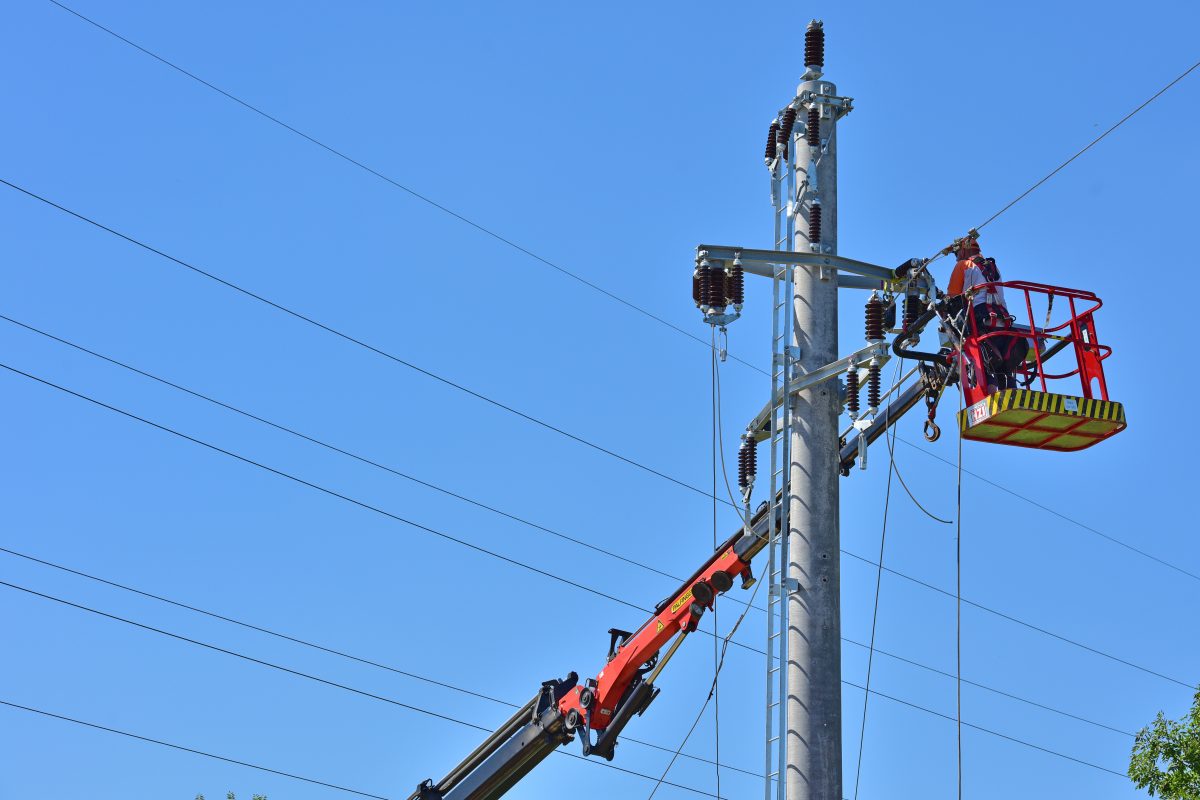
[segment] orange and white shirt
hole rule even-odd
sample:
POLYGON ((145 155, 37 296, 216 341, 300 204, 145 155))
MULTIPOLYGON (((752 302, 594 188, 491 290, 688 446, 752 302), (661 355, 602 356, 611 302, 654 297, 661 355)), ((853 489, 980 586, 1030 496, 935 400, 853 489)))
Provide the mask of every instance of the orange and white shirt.
MULTIPOLYGON (((982 268, 982 256, 974 256, 968 259, 959 260, 953 269, 947 291, 950 296, 965 294, 978 287, 991 282, 985 275, 982 268)), ((994 286, 985 291, 977 292, 972 299, 973 305, 991 304, 1007 311, 1007 307, 1004 297, 1003 287, 994 286)))

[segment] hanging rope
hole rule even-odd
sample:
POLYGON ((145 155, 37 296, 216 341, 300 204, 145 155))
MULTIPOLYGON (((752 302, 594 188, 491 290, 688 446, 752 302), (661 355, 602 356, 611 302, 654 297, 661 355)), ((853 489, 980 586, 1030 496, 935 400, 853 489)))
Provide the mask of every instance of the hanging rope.
MULTIPOLYGON (((709 703, 713 699, 717 685, 717 680, 715 675, 712 684, 704 702, 690 728, 678 747, 673 753, 671 759, 648 796, 647 800, 652 800, 658 789, 665 781, 669 772, 704 715, 709 703)), ((730 642, 751 608, 759 589, 765 581, 761 579, 756 582, 748 602, 729 631, 721 640, 720 658, 716 670, 718 676, 723 666, 730 642)))
MULTIPOLYGON (((864 690, 863 709, 855 777, 854 800, 857 800, 861 781, 861 772, 870 694, 874 652, 885 549, 891 487, 893 474, 899 475, 894 469, 894 441, 889 442, 889 465, 885 496, 875 590, 871 630, 868 652, 868 663, 864 690)), ((889 434, 894 440, 895 428, 888 432, 890 407, 884 413, 885 441, 889 434)), ((901 363, 898 359, 895 374, 899 375, 901 363)))
MULTIPOLYGON (((953 524, 953 520, 942 519, 931 512, 918 500, 905 481, 895 461, 894 450, 895 433, 894 428, 890 437, 885 434, 884 438, 889 450, 889 476, 888 481, 890 489, 891 474, 894 472, 902 487, 914 505, 928 517, 942 524, 953 524)), ((899 389, 907 379, 901 379, 898 384, 894 379, 892 389, 889 390, 886 396, 899 389)), ((950 374, 948 370, 943 382, 939 394, 945 389, 950 374)), ((886 430, 889 426, 888 419, 885 414, 884 426, 886 430)), ((896 371, 898 375, 902 361, 898 361, 896 371)))
MULTIPOLYGON (((961 625, 962 588, 961 583, 962 477, 962 436, 958 440, 957 476, 956 543, 956 709, 958 800, 962 800, 963 788, 962 753, 962 704, 961 697, 962 675, 961 664, 962 648, 961 625)), ((961 414, 963 403, 961 391, 959 402, 961 414)))
MULTIPOLYGON (((720 433, 719 377, 718 354, 716 346, 716 329, 714 325, 712 332, 712 346, 710 350, 711 376, 712 434, 712 545, 714 552, 718 545, 717 471, 719 452, 723 465, 723 450, 720 433)), ((713 654, 714 672, 712 692, 714 707, 714 767, 716 778, 715 794, 720 797, 720 735, 719 712, 719 685, 718 681, 720 666, 719 641, 719 628, 716 604, 712 608, 713 629, 713 654)), ((725 479, 728 487, 728 475, 725 479)))
MULTIPOLYGON (((706 712, 709 703, 717 699, 719 675, 722 669, 730 642, 752 607, 760 587, 767 581, 760 579, 756 583, 749 599, 733 625, 725 636, 720 638, 720 650, 709 692, 692 724, 649 794, 647 800, 651 800, 661 786, 706 712)), ((715 439, 714 458, 719 459, 720 470, 731 499, 734 497, 725 466, 723 450, 718 444, 723 438, 723 427, 721 417, 720 373, 716 354, 714 330, 712 372, 715 439)), ((716 725, 719 732, 719 705, 715 710, 716 725)), ((718 767, 716 796, 720 797, 719 771, 718 767)), ((716 526, 714 517, 714 550, 716 546, 716 526)), ((716 488, 716 473, 714 469, 714 497, 716 488)), ((719 741, 716 749, 719 756, 719 741)), ((714 605, 714 625, 716 617, 714 605)), ((719 763, 719 758, 713 759, 719 763)))

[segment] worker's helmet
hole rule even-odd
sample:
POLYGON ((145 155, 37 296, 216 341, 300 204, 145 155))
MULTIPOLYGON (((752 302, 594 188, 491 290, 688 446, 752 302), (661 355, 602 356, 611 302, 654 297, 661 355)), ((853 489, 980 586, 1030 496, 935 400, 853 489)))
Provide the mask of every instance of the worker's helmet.
POLYGON ((959 242, 955 250, 956 257, 960 260, 966 259, 972 256, 979 255, 981 251, 977 240, 973 237, 966 237, 959 242))

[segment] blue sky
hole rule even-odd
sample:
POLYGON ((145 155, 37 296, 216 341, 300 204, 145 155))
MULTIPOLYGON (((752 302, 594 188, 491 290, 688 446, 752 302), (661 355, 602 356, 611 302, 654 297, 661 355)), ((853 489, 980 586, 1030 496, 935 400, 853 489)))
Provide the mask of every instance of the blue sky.
MULTIPOLYGON (((841 253, 887 264, 926 254, 985 218, 1193 62, 1198 11, 1179 3, 1061 5, 1024 3, 820 6, 715 3, 574 7, 528 4, 78 3, 72 7, 356 159, 698 336, 707 337, 686 289, 695 245, 703 241, 769 247, 771 223, 761 142, 771 115, 788 100, 802 71, 798 31, 811 16, 827 22, 827 74, 857 106, 840 127, 841 253)), ((685 482, 708 488, 712 478, 707 349, 289 133, 43 0, 21 0, 3 10, 1 177, 329 325, 685 482)), ((292 482, 8 372, 1 376, 3 547, 510 702, 525 701, 544 679, 599 669, 610 628, 637 626, 640 613, 292 482)), ((1125 403, 1131 428, 1111 442, 1071 456, 967 443, 963 492, 963 585, 966 598, 1184 683, 1200 682, 1194 622, 1200 581, 1101 538, 1109 535, 1196 574, 1200 569, 1190 488, 1195 437, 1186 419, 1198 382, 1188 367, 1199 88, 1194 74, 988 228, 983 243, 1009 277, 1093 289, 1105 299, 1098 330, 1116 352, 1107 367, 1111 396, 1125 403)), ((712 503, 694 493, 524 421, 258 303, 10 189, 0 186, 0 313, 403 472, 673 574, 687 574, 712 545, 712 503)), ((482 733, 2 587, 1 699, 396 799, 455 764, 482 733)), ((216 407, 0 320, 0 362, 536 568, 648 607, 674 587, 670 579, 555 538, 216 407)), ((0 796, 105 798, 223 796, 332 797, 338 792, 0 707, 0 796)), ((963 677, 1125 731, 1187 707, 1187 688, 970 607, 963 610, 963 677)), ((490 729, 509 714, 505 706, 283 641, 1 553, 0 579, 490 729)), ((954 724, 875 696, 866 729, 860 798, 953 795, 954 724)), ((970 797, 1138 797, 1126 780, 974 729, 964 730, 964 784, 970 797)), ((1074 758, 1123 772, 1130 738, 967 685, 964 720, 1074 758)), ((893 575, 883 576, 878 646, 943 671, 954 671, 954 602, 893 575)), ((763 666, 760 655, 732 647, 721 679, 721 763, 762 771, 763 666)), ((696 641, 665 672, 661 697, 628 734, 673 749, 682 739, 711 681, 712 647, 696 641)), ((893 493, 885 563, 939 587, 954 587, 954 534, 893 493)), ((897 463, 919 499, 941 516, 954 514, 954 436, 926 446, 911 418, 900 424, 897 463)), ((637 797, 652 785, 642 778, 556 755, 522 783, 521 796, 637 797)), ((885 470, 877 448, 873 468, 842 480, 845 550, 872 559, 878 554, 885 470)), ((878 691, 952 716, 953 680, 880 656, 872 680, 878 691)), ((732 361, 722 367, 725 452, 766 397, 766 378, 732 361)), ((730 350, 761 367, 769 360, 768 286, 751 279, 746 317, 730 328, 730 350)), ((875 568, 843 559, 844 636, 869 637, 875 568)), ((844 691, 846 794, 851 797, 863 694, 844 691)), ((628 741, 616 764, 657 775, 668 755, 628 741)), ((712 765, 681 759, 669 779, 711 793, 712 765)), ((861 295, 843 293, 843 352, 859 346, 861 295)), ((762 780, 723 768, 722 796, 755 797, 762 780)), ((684 752, 713 758, 711 711, 684 752)), ((843 677, 862 684, 866 651, 846 645, 843 677)), ((762 618, 751 614, 736 639, 761 647, 762 618)), ((737 525, 722 508, 719 535, 737 525)), ((701 796, 664 786, 661 797, 701 796)))

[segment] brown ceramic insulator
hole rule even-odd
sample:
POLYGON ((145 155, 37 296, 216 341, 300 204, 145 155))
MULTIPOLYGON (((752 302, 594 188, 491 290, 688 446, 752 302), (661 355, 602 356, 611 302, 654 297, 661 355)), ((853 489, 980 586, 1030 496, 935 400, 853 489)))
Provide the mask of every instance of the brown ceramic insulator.
POLYGON ((846 380, 846 407, 848 412, 853 415, 857 415, 860 409, 860 402, 859 395, 860 391, 858 373, 857 368, 853 368, 847 373, 846 380))
POLYGON ((867 397, 868 407, 871 409, 878 409, 881 398, 881 369, 878 364, 874 364, 869 367, 867 397))
POLYGON ((865 332, 867 341, 877 341, 884 339, 883 330, 883 302, 876 296, 872 296, 866 305, 865 312, 865 332))
POLYGON ((824 67, 824 32, 822 23, 815 21, 810 22, 805 32, 804 51, 804 66, 809 67, 824 67))
POLYGON ((768 165, 776 158, 777 150, 777 139, 779 127, 778 122, 772 122, 770 126, 766 144, 764 159, 768 165))

